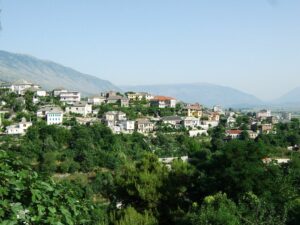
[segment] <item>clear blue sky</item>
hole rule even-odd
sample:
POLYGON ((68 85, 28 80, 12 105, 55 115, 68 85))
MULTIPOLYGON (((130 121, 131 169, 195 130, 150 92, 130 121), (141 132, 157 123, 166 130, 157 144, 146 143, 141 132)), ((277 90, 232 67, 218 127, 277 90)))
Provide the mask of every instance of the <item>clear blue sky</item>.
POLYGON ((145 84, 206 82, 231 86, 255 95, 264 99, 272 99, 295 87, 300 85, 300 0, 134 0, 0 0, 2 29, 0 36, 0 49, 20 53, 25 53, 44 59, 49 59, 74 68, 82 72, 91 74, 111 81, 116 84, 145 84))

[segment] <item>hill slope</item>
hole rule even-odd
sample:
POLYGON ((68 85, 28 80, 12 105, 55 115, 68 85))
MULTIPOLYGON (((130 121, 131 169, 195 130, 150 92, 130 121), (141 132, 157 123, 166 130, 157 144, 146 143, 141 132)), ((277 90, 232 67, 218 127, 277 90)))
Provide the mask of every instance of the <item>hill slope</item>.
POLYGON ((118 88, 108 81, 100 79, 96 77, 89 75, 81 73, 75 70, 50 61, 41 60, 30 56, 18 54, 11 53, 4 51, 0 51, 0 80, 9 82, 21 79, 24 79, 40 85, 47 90, 51 90, 58 87, 63 87, 70 90, 76 90, 81 92, 86 95, 89 94, 93 94, 108 90, 119 90, 118 88))
POLYGON ((241 107, 256 106, 262 104, 262 103, 258 98, 254 96, 229 87, 203 83, 197 83, 195 84, 184 84, 162 85, 156 85, 134 86, 126 86, 122 87, 123 90, 130 91, 146 91, 154 94, 161 95, 172 96, 183 101, 192 103, 193 102, 198 102, 205 105, 210 106, 218 104, 227 107, 241 107))
POLYGON ((274 103, 281 104, 291 104, 298 103, 299 105, 300 101, 300 87, 298 87, 294 89, 287 93, 281 97, 275 100, 274 103))

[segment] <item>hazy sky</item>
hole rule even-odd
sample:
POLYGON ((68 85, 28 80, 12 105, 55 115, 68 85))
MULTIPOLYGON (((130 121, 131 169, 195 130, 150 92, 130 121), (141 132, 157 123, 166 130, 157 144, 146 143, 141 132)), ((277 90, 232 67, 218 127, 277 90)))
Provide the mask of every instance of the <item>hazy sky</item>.
POLYGON ((74 68, 82 72, 91 74, 111 81, 116 84, 144 84, 208 82, 237 88, 265 99, 275 98, 295 87, 300 86, 300 0, 134 0, 0 0, 2 30, 0 34, 0 49, 20 53, 25 53, 44 59, 48 59, 74 68))

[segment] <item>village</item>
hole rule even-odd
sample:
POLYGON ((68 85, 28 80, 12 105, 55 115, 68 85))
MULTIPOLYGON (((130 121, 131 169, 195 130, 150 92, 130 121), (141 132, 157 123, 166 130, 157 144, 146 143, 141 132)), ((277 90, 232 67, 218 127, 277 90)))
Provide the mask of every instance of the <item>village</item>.
MULTIPOLYGON (((71 121, 75 121, 79 124, 83 125, 97 123, 102 123, 111 129, 113 133, 118 134, 123 133, 130 134, 137 132, 147 135, 155 134, 156 130, 162 130, 170 132, 187 132, 190 137, 201 136, 208 136, 210 129, 217 126, 221 123, 225 124, 226 130, 224 139, 228 140, 241 138, 246 132, 249 138, 253 139, 257 138, 259 134, 264 133, 268 134, 276 131, 273 126, 279 122, 289 122, 292 118, 291 113, 283 112, 279 115, 273 115, 270 110, 261 110, 257 112, 248 112, 247 114, 232 110, 225 110, 220 106, 215 106, 211 109, 205 107, 198 103, 185 103, 172 97, 164 96, 157 96, 150 93, 142 92, 130 92, 122 93, 114 91, 104 92, 94 96, 82 97, 80 92, 72 90, 72 91, 62 88, 57 88, 51 91, 44 90, 37 84, 32 83, 25 80, 20 80, 10 83, 1 83, 0 89, 9 93, 13 93, 20 104, 27 105, 29 100, 35 109, 35 118, 29 118, 29 120, 23 117, 16 121, 16 113, 10 108, 6 108, 7 104, 2 98, 1 105, 1 124, 4 129, 2 135, 24 135, 29 127, 36 121, 44 120, 47 125, 58 125, 68 127, 71 121), (30 93, 31 98, 25 98, 26 93, 30 93)), ((27 110, 22 108, 22 113, 26 114, 27 110)))

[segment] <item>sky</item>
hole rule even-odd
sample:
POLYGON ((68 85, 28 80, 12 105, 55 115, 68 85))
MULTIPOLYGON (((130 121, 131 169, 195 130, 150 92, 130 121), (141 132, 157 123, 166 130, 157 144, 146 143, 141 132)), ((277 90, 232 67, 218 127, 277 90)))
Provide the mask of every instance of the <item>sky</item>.
POLYGON ((42 59, 51 60, 78 70, 110 81, 117 85, 192 83, 200 82, 216 84, 233 87, 255 95, 264 100, 270 100, 278 97, 296 87, 300 86, 300 0, 294 0, 108 0, 0 0, 2 30, 0 34, 0 49, 12 52, 29 54, 42 59))

